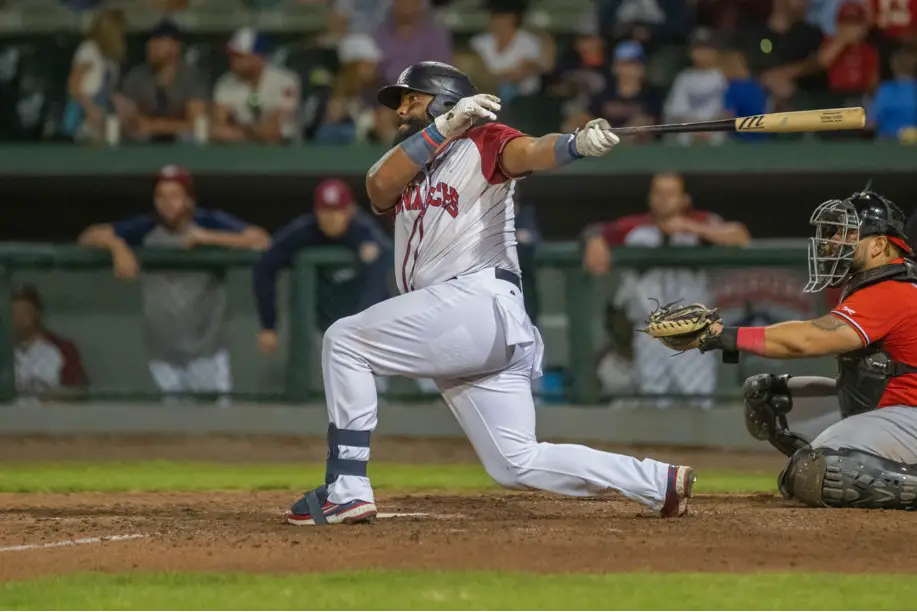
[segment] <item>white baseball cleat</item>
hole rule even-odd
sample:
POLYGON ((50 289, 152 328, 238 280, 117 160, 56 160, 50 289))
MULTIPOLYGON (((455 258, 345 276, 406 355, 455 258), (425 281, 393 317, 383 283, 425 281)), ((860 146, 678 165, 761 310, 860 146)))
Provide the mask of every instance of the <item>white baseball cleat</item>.
POLYGON ((692 491, 696 478, 693 469, 689 466, 680 466, 670 465, 669 468, 667 489, 665 501, 660 515, 665 518, 674 518, 683 516, 687 513, 688 501, 692 496, 692 491))

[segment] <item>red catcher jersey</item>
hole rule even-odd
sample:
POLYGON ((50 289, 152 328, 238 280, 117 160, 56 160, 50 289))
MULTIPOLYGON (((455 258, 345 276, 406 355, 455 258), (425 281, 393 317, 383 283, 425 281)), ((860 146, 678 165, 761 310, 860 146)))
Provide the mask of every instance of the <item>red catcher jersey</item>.
POLYGON ((914 29, 917 12, 917 0, 870 0, 870 7, 875 26, 890 36, 896 38, 901 37, 914 29))
MULTIPOLYGON (((857 291, 833 310, 832 314, 842 319, 855 330, 866 344, 881 342, 883 348, 893 360, 917 367, 917 285, 908 282, 894 281, 884 281, 857 291)), ((878 405, 879 408, 896 405, 917 406, 917 374, 906 374, 891 379, 878 405)))

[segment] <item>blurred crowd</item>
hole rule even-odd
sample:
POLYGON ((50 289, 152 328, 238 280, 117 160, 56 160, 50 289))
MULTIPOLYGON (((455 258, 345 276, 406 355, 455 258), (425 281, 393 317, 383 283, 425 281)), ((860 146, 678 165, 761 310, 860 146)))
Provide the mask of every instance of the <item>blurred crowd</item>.
MULTIPOLYGON (((571 130, 600 115, 616 126, 708 120, 786 110, 862 105, 868 107, 871 137, 913 139, 917 114, 917 0, 597 0, 570 34, 532 27, 527 0, 483 0, 490 16, 485 30, 469 36, 450 33, 436 12, 449 1, 415 0, 329 0, 328 22, 318 34, 290 39, 245 28, 221 40, 200 40, 185 33, 172 20, 188 3, 163 1, 166 19, 149 31, 135 53, 126 34, 130 15, 116 9, 97 9, 88 33, 70 57, 68 73, 35 95, 43 79, 19 73, 6 50, 0 76, 8 85, 0 96, 0 113, 16 116, 0 133, 6 139, 56 138, 77 141, 313 142, 317 143, 390 142, 396 124, 392 112, 377 105, 374 94, 381 84, 393 82, 407 65, 426 60, 449 61, 469 73, 481 91, 493 92, 504 100, 503 121, 533 133, 571 130)), ((723 142, 724 134, 697 134, 672 137, 679 144, 723 142)), ((825 138, 859 138, 865 135, 828 133, 825 138)), ((754 133, 740 138, 758 141, 768 136, 754 133)), ((84 9, 96 3, 84 0, 73 4, 84 9)))

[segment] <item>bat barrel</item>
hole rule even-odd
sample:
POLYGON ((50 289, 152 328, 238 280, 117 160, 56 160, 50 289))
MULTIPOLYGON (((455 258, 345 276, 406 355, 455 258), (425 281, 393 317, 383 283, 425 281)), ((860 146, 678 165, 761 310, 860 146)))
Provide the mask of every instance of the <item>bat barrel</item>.
POLYGON ((638 134, 662 134, 708 132, 726 132, 791 133, 864 129, 866 123, 865 110, 860 107, 801 111, 765 114, 729 119, 688 123, 618 128, 611 129, 617 136, 626 136, 638 134))

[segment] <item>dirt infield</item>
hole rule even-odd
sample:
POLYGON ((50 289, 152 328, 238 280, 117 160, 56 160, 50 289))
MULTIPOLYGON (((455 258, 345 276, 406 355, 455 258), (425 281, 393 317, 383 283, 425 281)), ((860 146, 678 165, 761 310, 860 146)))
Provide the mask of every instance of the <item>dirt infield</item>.
MULTIPOLYGON (((381 513, 423 513, 427 515, 378 519, 374 524, 348 527, 294 527, 280 523, 280 514, 302 491, 260 492, 77 494, 0 494, 0 581, 90 570, 119 572, 131 570, 285 572, 351 570, 364 568, 493 569, 545 572, 708 571, 753 572, 763 570, 866 572, 910 571, 917 563, 917 523, 911 513, 803 509, 768 495, 700 497, 693 503, 691 516, 678 520, 662 520, 623 498, 573 499, 534 493, 379 495, 381 513), (16 546, 33 546, 109 536, 144 536, 137 539, 35 549, 1 550, 16 546)), ((320 440, 207 439, 201 440, 99 438, 62 441, 39 439, 2 441, 0 458, 37 460, 158 458, 263 461, 320 460, 325 450, 320 440)), ((455 461, 474 460, 464 442, 383 440, 373 449, 376 460, 455 461)), ((779 469, 780 457, 661 449, 654 455, 667 460, 688 460, 702 468, 779 469)))

